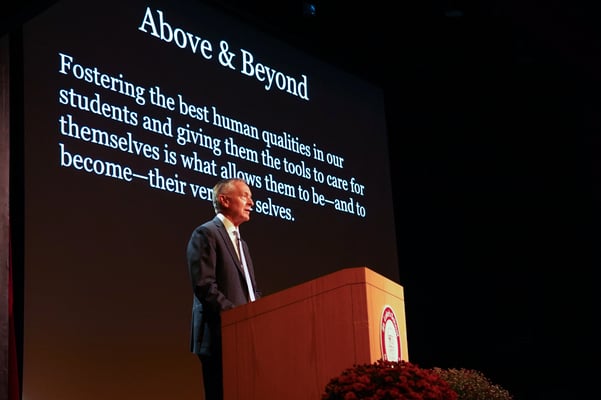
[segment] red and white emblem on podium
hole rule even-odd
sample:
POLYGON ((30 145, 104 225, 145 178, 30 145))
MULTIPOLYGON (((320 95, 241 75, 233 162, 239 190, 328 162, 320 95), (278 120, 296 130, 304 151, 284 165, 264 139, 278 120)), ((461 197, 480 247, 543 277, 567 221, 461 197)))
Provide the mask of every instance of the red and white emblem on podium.
POLYGON ((397 320, 393 309, 387 304, 383 309, 381 321, 381 338, 382 360, 397 362, 401 360, 401 344, 399 330, 397 320))

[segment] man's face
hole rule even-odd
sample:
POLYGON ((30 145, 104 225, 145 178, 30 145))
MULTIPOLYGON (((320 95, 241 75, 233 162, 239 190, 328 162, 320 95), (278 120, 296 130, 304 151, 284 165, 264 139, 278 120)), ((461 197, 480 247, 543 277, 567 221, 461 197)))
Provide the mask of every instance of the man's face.
POLYGON ((250 219, 250 213, 253 205, 252 194, 248 185, 240 181, 235 181, 230 190, 221 195, 221 201, 223 206, 222 213, 236 226, 250 219))

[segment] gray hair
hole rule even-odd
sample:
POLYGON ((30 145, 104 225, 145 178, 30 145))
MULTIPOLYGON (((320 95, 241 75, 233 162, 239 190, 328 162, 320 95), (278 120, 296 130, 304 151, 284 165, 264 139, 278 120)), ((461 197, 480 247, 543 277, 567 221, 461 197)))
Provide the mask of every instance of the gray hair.
POLYGON ((238 178, 230 178, 226 179, 223 179, 219 181, 214 185, 213 190, 213 196, 212 200, 214 209, 216 214, 222 211, 222 205, 219 200, 219 196, 226 193, 230 192, 233 188, 234 182, 241 182, 246 183, 246 181, 242 179, 238 178))

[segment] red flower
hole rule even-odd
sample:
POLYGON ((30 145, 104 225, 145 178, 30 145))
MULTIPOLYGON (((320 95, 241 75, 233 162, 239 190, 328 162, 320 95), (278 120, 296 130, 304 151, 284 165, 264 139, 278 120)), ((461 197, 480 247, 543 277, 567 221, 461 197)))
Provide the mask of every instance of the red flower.
POLYGON ((416 365, 405 361, 394 362, 390 361, 379 360, 372 364, 359 364, 345 370, 338 377, 332 378, 326 386, 325 391, 322 396, 322 400, 352 400, 356 399, 371 400, 457 400, 458 396, 440 376, 432 371, 420 368, 416 365))

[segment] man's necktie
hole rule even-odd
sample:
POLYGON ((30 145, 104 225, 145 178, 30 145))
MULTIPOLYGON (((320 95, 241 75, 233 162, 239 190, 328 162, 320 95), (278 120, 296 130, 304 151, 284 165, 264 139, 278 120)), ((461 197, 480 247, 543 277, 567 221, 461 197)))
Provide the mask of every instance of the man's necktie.
POLYGON ((238 250, 238 254, 242 263, 245 275, 246 282, 248 290, 250 302, 255 301, 255 296, 247 264, 245 258, 243 250, 242 242, 238 231, 235 229, 234 234, 236 237, 237 246, 238 250))

